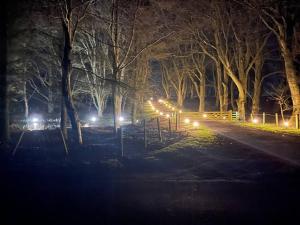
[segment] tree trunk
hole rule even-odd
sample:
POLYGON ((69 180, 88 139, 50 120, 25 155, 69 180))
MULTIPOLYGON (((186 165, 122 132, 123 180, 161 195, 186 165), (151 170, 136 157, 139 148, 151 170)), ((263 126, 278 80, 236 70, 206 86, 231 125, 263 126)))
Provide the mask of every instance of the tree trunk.
POLYGON ((284 60, 285 70, 287 81, 288 82, 291 94, 291 98, 293 103, 293 114, 299 114, 300 112, 300 90, 299 85, 297 81, 298 77, 297 79, 296 71, 291 52, 288 48, 285 40, 280 38, 279 43, 280 41, 280 47, 282 55, 284 60))
POLYGON ((183 94, 184 93, 178 92, 177 97, 177 105, 180 107, 184 106, 183 105, 183 97, 184 99, 183 94))
POLYGON ((234 86, 235 88, 234 83, 231 79, 230 89, 230 93, 231 107, 233 111, 236 111, 236 109, 234 97, 234 86))
POLYGON ((27 121, 29 114, 28 100, 27 93, 27 83, 25 80, 24 84, 24 88, 23 90, 24 94, 23 92, 24 107, 24 116, 27 121))
POLYGON ((72 52, 71 40, 68 28, 63 22, 64 37, 65 37, 64 49, 62 63, 62 95, 64 98, 64 102, 66 107, 67 113, 71 123, 72 128, 76 135, 75 134, 76 141, 80 144, 82 144, 82 137, 80 123, 78 115, 76 111, 74 103, 72 98, 71 81, 71 50, 72 52))
POLYGON ((9 138, 9 104, 7 92, 8 91, 7 76, 7 38, 6 19, 7 11, 5 3, 1 2, 0 11, 0 143, 4 143, 8 142, 9 138))
POLYGON ((222 70, 221 63, 218 61, 216 64, 216 74, 217 72, 216 82, 215 86, 217 90, 217 95, 215 95, 219 97, 217 99, 218 101, 219 109, 222 114, 224 105, 223 99, 224 101, 222 82, 222 70))
POLYGON ((228 88, 228 76, 225 71, 223 71, 224 75, 224 78, 222 83, 223 91, 223 100, 222 111, 224 112, 228 111, 228 106, 229 102, 228 104, 229 98, 228 100, 229 95, 228 88))
POLYGON ((61 116, 60 127, 64 136, 65 140, 68 140, 67 125, 67 114, 66 107, 64 102, 64 98, 62 95, 61 102, 61 116))
POLYGON ((202 75, 201 78, 199 88, 199 110, 197 111, 201 112, 204 112, 205 110, 205 90, 206 84, 204 75, 202 75))

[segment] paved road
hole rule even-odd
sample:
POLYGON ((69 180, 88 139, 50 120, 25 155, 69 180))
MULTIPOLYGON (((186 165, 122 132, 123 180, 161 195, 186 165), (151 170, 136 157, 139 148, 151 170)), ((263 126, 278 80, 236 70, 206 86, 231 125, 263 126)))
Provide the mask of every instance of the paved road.
MULTIPOLYGON (((265 149, 264 138, 274 138, 275 135, 259 134, 255 131, 246 131, 246 136, 250 138, 250 143, 243 138, 244 129, 216 123, 207 123, 208 126, 222 134, 211 145, 203 145, 201 140, 189 140, 193 147, 187 147, 173 151, 151 152, 140 158, 126 158, 120 160, 120 167, 107 167, 100 163, 96 163, 80 160, 61 163, 54 160, 51 164, 41 161, 37 155, 41 153, 36 149, 28 150, 28 158, 33 158, 30 162, 16 161, 1 161, 0 166, 1 188, 0 195, 2 209, 0 219, 0 224, 52 224, 72 224, 141 225, 145 224, 150 225, 156 224, 165 225, 247 225, 254 224, 265 225, 269 224, 298 225, 300 220, 299 210, 300 194, 300 170, 289 161, 280 159, 261 152, 261 148, 265 149), (238 136, 229 139, 224 137, 226 133, 233 134, 230 130, 234 130, 238 136), (264 136, 261 141, 256 141, 257 136, 264 136), (260 148, 254 147, 259 143, 260 148)), ((97 159, 101 162, 103 158, 95 154, 93 158, 97 159)), ((107 154, 112 149, 103 149, 107 154)), ((87 148, 83 154, 89 154, 87 148)), ((116 161, 107 161, 106 164, 116 161)))
POLYGON ((246 145, 252 148, 263 152, 278 158, 296 166, 300 166, 300 137, 291 135, 273 133, 259 130, 252 128, 241 127, 239 126, 224 122, 208 121, 204 121, 202 122, 216 133, 246 145))

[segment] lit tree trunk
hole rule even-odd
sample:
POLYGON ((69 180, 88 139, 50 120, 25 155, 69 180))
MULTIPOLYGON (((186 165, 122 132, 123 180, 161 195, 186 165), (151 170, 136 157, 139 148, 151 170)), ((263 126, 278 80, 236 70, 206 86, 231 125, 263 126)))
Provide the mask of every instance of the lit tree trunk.
POLYGON ((234 83, 231 79, 230 86, 230 94, 231 106, 232 110, 236 111, 235 101, 234 96, 234 91, 235 85, 234 87, 234 83))
POLYGON ((24 116, 26 120, 28 119, 29 111, 28 103, 27 90, 27 82, 25 81, 23 85, 24 85, 23 92, 23 94, 24 98, 23 96, 24 104, 24 116))
POLYGON ((206 86, 205 77, 206 76, 202 75, 200 80, 199 91, 199 107, 198 111, 200 112, 204 112, 205 110, 205 88, 206 86))
POLYGON ((258 114, 259 112, 260 106, 261 88, 262 82, 262 78, 261 73, 263 65, 261 56, 260 58, 259 56, 255 62, 255 64, 254 73, 255 71, 254 87, 252 101, 252 115, 258 114))
POLYGON ((283 39, 278 40, 280 41, 280 47, 281 51, 284 61, 286 78, 289 85, 292 100, 293 104, 293 113, 296 114, 300 113, 300 90, 298 82, 298 78, 296 74, 296 71, 291 52, 288 48, 287 45, 286 41, 283 39))
POLYGON ((0 10, 0 143, 5 143, 8 141, 9 137, 9 104, 7 92, 8 91, 7 76, 7 32, 6 25, 7 11, 5 3, 1 3, 0 10))
POLYGON ((54 111, 54 106, 53 85, 53 81, 54 77, 53 76, 51 68, 49 71, 50 72, 49 76, 48 89, 48 101, 47 108, 48 114, 52 114, 54 111))
POLYGON ((222 83, 223 89, 223 102, 222 111, 225 112, 228 110, 228 104, 229 98, 228 100, 229 95, 228 88, 228 77, 225 71, 223 71, 224 75, 224 78, 222 83))
POLYGON ((222 87, 223 87, 222 84, 222 70, 221 63, 218 61, 217 60, 216 67, 216 76, 217 74, 216 81, 216 87, 215 87, 217 90, 217 95, 215 95, 219 97, 217 99, 219 103, 219 105, 218 103, 220 111, 221 112, 223 112, 224 103, 223 101, 224 99, 222 87))

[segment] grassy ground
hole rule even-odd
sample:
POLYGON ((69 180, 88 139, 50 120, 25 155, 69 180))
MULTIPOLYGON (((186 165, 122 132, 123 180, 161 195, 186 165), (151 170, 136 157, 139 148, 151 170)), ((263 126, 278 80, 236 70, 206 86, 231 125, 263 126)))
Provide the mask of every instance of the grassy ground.
POLYGON ((288 134, 295 135, 300 135, 300 129, 298 129, 287 127, 278 127, 273 124, 257 124, 246 122, 244 123, 234 123, 235 125, 252 128, 261 130, 276 133, 288 134))

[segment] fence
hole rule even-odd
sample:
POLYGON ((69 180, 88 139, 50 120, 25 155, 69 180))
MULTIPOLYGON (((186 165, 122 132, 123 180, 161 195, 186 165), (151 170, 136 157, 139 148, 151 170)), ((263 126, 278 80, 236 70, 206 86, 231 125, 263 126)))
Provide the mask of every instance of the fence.
POLYGON ((273 114, 269 114, 264 112, 260 114, 250 114, 249 118, 248 120, 256 124, 265 124, 274 125, 278 127, 288 127, 293 128, 300 129, 300 114, 298 114, 290 116, 279 115, 278 113, 273 114))

